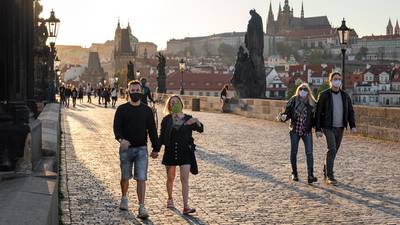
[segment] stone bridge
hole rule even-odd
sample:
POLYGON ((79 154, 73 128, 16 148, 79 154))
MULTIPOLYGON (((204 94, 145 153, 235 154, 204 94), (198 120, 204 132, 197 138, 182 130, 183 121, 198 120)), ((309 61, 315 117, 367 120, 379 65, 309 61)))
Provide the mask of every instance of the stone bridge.
MULTIPOLYGON (((185 111, 199 118, 205 125, 205 133, 194 135, 198 148, 197 155, 199 167, 199 174, 190 178, 190 204, 198 210, 193 216, 183 216, 181 212, 182 208, 179 177, 176 181, 174 192, 177 209, 173 210, 165 208, 167 196, 165 187, 166 173, 160 159, 150 159, 146 203, 150 216, 148 220, 144 221, 137 219, 137 203, 135 193, 135 184, 132 180, 129 191, 130 211, 121 212, 118 207, 120 198, 118 143, 114 140, 112 125, 115 109, 101 107, 96 104, 83 104, 74 109, 62 109, 61 189, 65 198, 61 201, 62 219, 65 224, 400 224, 400 148, 398 142, 388 141, 358 135, 354 136, 346 134, 335 165, 337 178, 339 182, 337 186, 328 186, 322 182, 322 170, 326 147, 325 139, 314 139, 314 154, 315 174, 320 180, 314 185, 308 185, 306 181, 306 170, 304 148, 301 143, 298 158, 300 182, 289 182, 290 170, 288 125, 268 120, 274 118, 275 110, 279 110, 283 103, 271 101, 267 101, 263 103, 246 101, 247 109, 232 105, 233 112, 241 115, 218 113, 219 102, 212 98, 201 98, 201 112, 185 111), (260 110, 254 105, 261 106, 260 110)), ((366 113, 360 113, 357 117, 361 121, 373 113, 361 107, 366 113)), ((363 122, 360 127, 360 131, 371 129, 363 122)), ((387 115, 376 112, 376 116, 391 120, 387 115)), ((191 97, 184 97, 189 109, 191 105, 191 97)), ((375 133, 383 135, 383 128, 375 133)), ((388 126, 398 126, 399 120, 394 124, 388 126)), ((161 119, 161 106, 158 110, 161 119)), ((383 109, 384 114, 387 110, 393 109, 383 109)))

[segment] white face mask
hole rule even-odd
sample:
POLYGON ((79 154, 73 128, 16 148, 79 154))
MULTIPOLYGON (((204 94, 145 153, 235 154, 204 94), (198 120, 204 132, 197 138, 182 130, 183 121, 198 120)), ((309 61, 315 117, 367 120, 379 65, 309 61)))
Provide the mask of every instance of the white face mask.
POLYGON ((340 80, 333 80, 332 83, 333 86, 339 88, 341 87, 342 83, 342 81, 340 80))
POLYGON ((304 98, 305 97, 308 95, 308 92, 303 90, 302 89, 299 93, 300 96, 304 98))

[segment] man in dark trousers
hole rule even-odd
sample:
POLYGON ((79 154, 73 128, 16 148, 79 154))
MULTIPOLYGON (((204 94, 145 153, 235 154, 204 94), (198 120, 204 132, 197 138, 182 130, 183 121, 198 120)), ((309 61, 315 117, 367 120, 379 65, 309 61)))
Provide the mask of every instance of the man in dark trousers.
POLYGON ((152 145, 153 151, 159 151, 158 137, 155 122, 151 108, 141 102, 142 96, 142 88, 139 81, 131 81, 128 86, 129 90, 130 101, 119 106, 116 111, 114 119, 114 132, 116 140, 120 143, 119 156, 120 154, 121 182, 121 186, 122 196, 120 206, 121 210, 128 210, 128 203, 127 192, 129 184, 129 179, 132 178, 132 168, 134 163, 134 174, 133 178, 137 181, 137 195, 139 203, 139 212, 138 217, 142 219, 148 218, 148 214, 145 208, 144 203, 147 176, 148 164, 147 136, 149 135, 152 145))
POLYGON ((316 113, 316 137, 322 137, 322 131, 326 137, 327 147, 328 149, 324 166, 324 177, 327 184, 336 184, 337 182, 334 176, 333 168, 335 159, 341 143, 343 135, 343 130, 349 126, 354 133, 356 132, 355 117, 351 100, 348 94, 341 89, 342 83, 342 75, 338 72, 334 72, 329 75, 330 88, 320 93, 317 104, 316 113))

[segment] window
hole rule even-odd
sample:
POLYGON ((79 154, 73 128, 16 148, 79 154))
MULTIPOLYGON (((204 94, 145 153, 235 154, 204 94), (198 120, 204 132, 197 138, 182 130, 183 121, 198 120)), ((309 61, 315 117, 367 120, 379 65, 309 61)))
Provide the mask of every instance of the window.
POLYGON ((189 92, 189 95, 193 95, 193 92, 189 92))
POLYGON ((203 92, 199 92, 199 96, 203 96, 203 92))
POLYGON ((217 97, 219 96, 219 93, 218 92, 214 92, 214 96, 217 97))
POLYGON ((210 92, 206 92, 206 96, 210 96, 210 92))

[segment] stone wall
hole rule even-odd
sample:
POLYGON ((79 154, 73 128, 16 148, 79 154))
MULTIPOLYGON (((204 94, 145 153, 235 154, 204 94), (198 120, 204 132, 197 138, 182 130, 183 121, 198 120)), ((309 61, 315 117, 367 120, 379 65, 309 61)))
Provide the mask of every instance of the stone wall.
MULTIPOLYGON (((400 142, 400 108, 376 107, 363 106, 355 105, 354 107, 356 118, 356 124, 359 134, 370 137, 375 138, 392 141, 400 142)), ((261 99, 233 99, 229 105, 231 113, 251 118, 256 118, 270 120, 275 120, 278 113, 282 111, 286 104, 286 101, 261 99)), ((210 112, 221 112, 221 105, 219 97, 210 97, 182 96, 186 109, 192 109, 192 98, 200 98, 200 110, 210 112)), ((165 95, 163 99, 167 99, 169 95, 165 95)))

